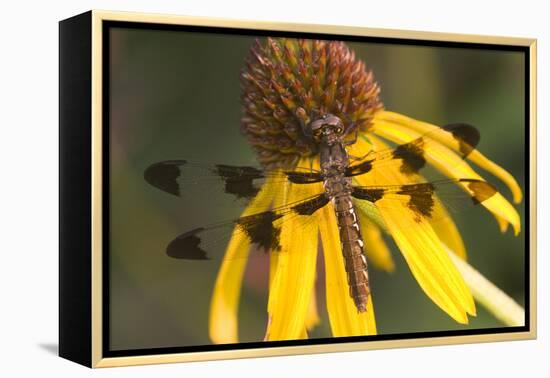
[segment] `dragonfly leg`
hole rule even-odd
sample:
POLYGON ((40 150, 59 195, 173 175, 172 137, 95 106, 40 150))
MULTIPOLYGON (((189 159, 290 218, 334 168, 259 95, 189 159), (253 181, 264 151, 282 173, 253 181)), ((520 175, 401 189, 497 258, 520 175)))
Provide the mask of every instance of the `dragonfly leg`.
MULTIPOLYGON (((352 145, 356 143, 358 138, 358 129, 355 129, 353 139, 346 141, 343 142, 344 146, 348 146, 352 145)), ((370 155, 372 151, 368 151, 370 152, 362 156, 356 156, 349 154, 348 153, 349 158, 355 161, 361 161, 368 157, 369 153, 370 155)))
POLYGON ((367 153, 361 156, 356 156, 349 154, 348 155, 351 160, 358 161, 362 161, 369 157, 373 152, 372 150, 367 153))
POLYGON ((344 146, 347 146, 352 145, 356 143, 358 138, 358 130, 359 129, 355 128, 353 136, 353 139, 346 141, 343 142, 344 146))

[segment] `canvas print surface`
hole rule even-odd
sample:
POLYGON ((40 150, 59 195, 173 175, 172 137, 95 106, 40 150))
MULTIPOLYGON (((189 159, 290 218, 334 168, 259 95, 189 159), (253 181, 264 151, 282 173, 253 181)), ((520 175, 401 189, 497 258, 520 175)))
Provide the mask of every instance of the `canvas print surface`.
POLYGON ((109 238, 108 251, 107 345, 109 352, 167 348, 295 341, 358 340, 505 331, 525 324, 526 270, 525 228, 526 154, 526 53, 505 48, 406 43, 395 40, 312 38, 219 31, 115 26, 108 29, 109 238))

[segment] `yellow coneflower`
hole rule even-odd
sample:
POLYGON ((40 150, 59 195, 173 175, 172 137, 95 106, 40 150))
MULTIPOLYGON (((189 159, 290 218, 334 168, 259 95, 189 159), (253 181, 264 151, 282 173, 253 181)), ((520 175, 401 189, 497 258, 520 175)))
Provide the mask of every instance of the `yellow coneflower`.
MULTIPOLYGON (((347 148, 350 155, 361 156, 388 148, 386 141, 402 144, 424 135, 424 157, 428 163, 450 178, 482 179, 459 154, 461 146, 450 134, 430 133, 438 127, 384 109, 379 97, 379 88, 372 74, 343 42, 268 38, 264 44, 255 43, 241 75, 243 109, 242 129, 264 167, 273 170, 320 166, 316 145, 303 135, 299 116, 313 118, 312 114, 330 113, 357 127, 359 131, 357 142, 347 148)), ((359 312, 350 296, 334 210, 330 203, 314 214, 305 226, 298 217, 289 219, 280 225, 280 250, 270 254, 270 270, 268 316, 265 340, 288 340, 306 338, 307 332, 319 322, 314 292, 318 243, 322 245, 326 276, 326 302, 332 336, 376 335, 375 313, 372 299, 377 293, 370 294, 366 312, 359 312)), ((381 236, 382 228, 391 235, 421 288, 434 303, 459 323, 467 323, 469 315, 475 316, 476 310, 471 293, 449 254, 448 249, 465 260, 466 254, 460 234, 443 205, 436 199, 434 211, 439 222, 420 219, 409 207, 386 206, 382 199, 371 207, 358 204, 361 228, 368 259, 375 268, 393 271, 394 264, 387 246, 381 236)), ((246 255, 251 245, 244 233, 234 232, 218 275, 211 302, 210 317, 210 337, 214 343, 238 343, 238 305, 246 259, 231 257, 246 255)), ((269 178, 243 215, 294 202, 322 192, 322 184, 299 185, 269 178), (278 193, 275 199, 270 193, 278 193)), ((513 206, 500 194, 496 194, 481 204, 495 216, 502 233, 511 225, 516 235, 520 232, 520 218, 513 206)), ((392 185, 410 183, 411 178, 390 165, 353 178, 360 185, 392 185)), ((474 149, 467 157, 470 161, 501 179, 510 188, 515 204, 522 200, 522 191, 513 176, 474 149)))

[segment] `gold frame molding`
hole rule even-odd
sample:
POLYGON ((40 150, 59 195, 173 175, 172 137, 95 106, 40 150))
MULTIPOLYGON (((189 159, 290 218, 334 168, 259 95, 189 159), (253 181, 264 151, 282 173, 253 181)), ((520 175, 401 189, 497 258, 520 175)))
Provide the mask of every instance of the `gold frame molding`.
POLYGON ((92 367, 104 367, 226 359, 320 353, 453 344, 536 339, 536 93, 536 39, 478 35, 396 30, 332 25, 287 23, 169 15, 104 11, 94 10, 92 14, 92 222, 92 252, 91 256, 92 278, 92 367), (454 42, 509 45, 528 47, 530 54, 530 102, 529 106, 530 122, 530 232, 528 236, 530 241, 530 306, 529 310, 531 331, 527 332, 455 336, 332 344, 232 350, 103 358, 102 352, 102 210, 102 25, 103 21, 121 21, 181 25, 204 26, 296 32, 327 33, 338 35, 346 35, 454 42))

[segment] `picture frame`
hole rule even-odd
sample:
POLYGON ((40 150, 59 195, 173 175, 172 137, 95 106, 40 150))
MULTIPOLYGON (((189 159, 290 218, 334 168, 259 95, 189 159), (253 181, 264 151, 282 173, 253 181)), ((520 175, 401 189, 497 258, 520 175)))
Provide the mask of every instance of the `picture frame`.
MULTIPOLYGON (((101 11, 93 10, 60 22, 60 50, 59 54, 60 90, 60 226, 59 275, 59 356, 89 367, 106 367, 237 358, 392 348, 527 339, 536 338, 536 117, 536 39, 469 35, 328 25, 279 23, 180 16, 101 11), (236 154, 246 146, 246 140, 262 153, 260 141, 255 145, 252 130, 256 124, 241 120, 246 117, 250 117, 257 104, 249 105, 258 97, 258 89, 252 94, 246 92, 256 78, 252 77, 259 68, 252 63, 245 64, 248 55, 235 46, 251 46, 251 41, 256 38, 265 41, 267 37, 330 41, 340 41, 357 47, 358 52, 363 44, 380 53, 382 48, 401 47, 407 51, 386 58, 386 63, 394 60, 409 59, 420 68, 416 72, 424 72, 426 78, 436 65, 425 68, 426 61, 416 60, 417 49, 444 51, 445 59, 436 54, 435 60, 442 64, 469 54, 470 63, 479 58, 472 52, 492 52, 494 57, 480 63, 486 69, 477 76, 466 70, 472 76, 455 78, 454 85, 450 91, 467 91, 468 87, 460 87, 459 82, 479 82, 483 74, 499 67, 491 65, 504 56, 511 61, 501 73, 512 73, 517 76, 514 97, 503 102, 507 108, 498 108, 514 121, 517 113, 524 128, 507 127, 511 130, 507 140, 504 135, 507 131, 493 132, 497 145, 500 135, 505 149, 520 146, 522 163, 517 173, 524 179, 519 181, 518 187, 524 198, 518 208, 517 232, 523 240, 522 250, 517 254, 522 260, 513 260, 512 256, 507 261, 520 261, 517 270, 509 269, 499 273, 521 284, 521 290, 517 292, 524 302, 523 325, 489 326, 481 323, 475 328, 431 329, 431 319, 411 330, 405 326, 379 325, 379 333, 359 336, 356 329, 345 331, 335 331, 336 315, 337 310, 327 310, 330 336, 322 335, 310 338, 287 336, 293 333, 278 330, 278 336, 271 340, 276 331, 269 333, 271 318, 267 321, 267 335, 261 335, 254 341, 217 343, 200 341, 193 345, 193 340, 205 340, 204 335, 210 332, 210 339, 223 340, 225 336, 213 336, 232 328, 223 326, 221 331, 212 331, 212 320, 210 320, 210 331, 203 329, 191 338, 187 338, 192 326, 181 329, 169 322, 179 318, 199 319, 198 324, 206 323, 208 304, 200 305, 196 298, 206 297, 205 304, 209 299, 212 280, 203 282, 194 290, 192 285, 180 285, 188 283, 176 272, 183 264, 177 260, 177 267, 169 265, 170 257, 157 251, 164 252, 165 245, 158 244, 159 239, 169 243, 171 238, 164 234, 160 236, 150 230, 159 230, 158 225, 167 221, 156 213, 161 211, 176 224, 186 222, 188 218, 200 218, 202 212, 190 213, 180 202, 171 202, 159 193, 154 195, 155 186, 163 190, 163 185, 148 176, 148 167, 154 167, 155 163, 187 158, 186 152, 191 153, 192 145, 212 141, 207 156, 201 149, 192 152, 202 158, 201 153, 212 159, 236 154), (144 216, 139 212, 132 214, 123 210, 144 207, 144 203, 135 199, 143 199, 145 195, 132 197, 136 181, 123 179, 128 171, 118 170, 117 159, 128 166, 135 164, 134 170, 142 173, 140 191, 147 192, 148 206, 157 209, 149 211, 156 216, 144 216), (189 66, 163 65, 163 57, 173 57, 175 46, 194 48, 177 54, 194 53, 191 58, 180 60, 189 66), (241 101, 249 106, 243 106, 245 115, 241 117, 241 104, 232 91, 223 97, 228 104, 220 103, 221 96, 211 103, 192 102, 192 98, 204 100, 215 93, 224 92, 225 88, 241 91, 241 101), (185 87, 188 92, 183 98, 190 102, 181 103, 172 95, 181 92, 175 83, 187 85, 186 78, 196 76, 197 83, 185 87), (132 254, 128 248, 117 246, 117 240, 129 240, 131 236, 139 240, 135 245, 141 252, 132 254), (136 96, 136 81, 144 79, 141 90, 153 93, 147 97, 136 96), (211 136, 208 128, 199 130, 197 119, 205 119, 205 125, 210 125, 218 136, 211 136), (172 117, 157 121, 163 117, 159 109, 179 109, 172 117), (233 80, 225 79, 230 73, 225 72, 240 59, 241 63, 235 72, 233 80), (130 143, 141 143, 139 153, 129 159, 130 143), (186 148, 180 148, 174 137, 190 137, 186 148), (244 133, 243 144, 231 149, 231 143, 244 133), (206 63, 214 60, 215 70, 206 72, 206 63), (176 299, 193 291, 197 292, 180 303, 176 299), (227 111, 218 118, 209 115, 223 108, 227 111), (169 283, 178 284, 172 293, 166 293, 169 283), (210 40, 206 43, 204 37, 226 37, 226 40, 210 40), (135 309, 147 310, 147 315, 138 320, 131 320, 143 314, 135 309), (223 129, 215 125, 225 118, 229 119, 223 129), (221 48, 232 43, 223 54, 217 55, 221 48), (143 287, 155 287, 155 293, 147 292, 143 287), (160 102, 163 106, 151 109, 153 98, 157 106, 160 102), (169 298, 169 305, 163 304, 159 298, 169 298), (131 198, 137 202, 124 203, 123 198, 131 198), (162 266, 163 271, 154 272, 155 265, 162 266), (382 333, 380 327, 386 327, 392 331, 382 333), (157 81, 164 84, 157 87, 150 86, 157 81), (150 341, 151 334, 162 335, 150 341), (144 276, 146 268, 154 273, 144 276), (214 77, 217 81, 207 81, 207 77, 214 77), (181 156, 172 155, 181 149, 181 156), (132 114, 134 118, 128 121, 128 114, 132 114), (516 138, 516 143, 505 143, 516 138), (150 67, 156 67, 159 71, 152 71, 150 67), (152 319, 164 320, 151 323, 152 319), (219 85, 215 90, 211 83, 219 85), (119 52, 126 48, 125 55, 119 52), (147 150, 142 146, 149 143, 147 150), (184 120, 192 120, 187 125, 184 120), (139 253, 146 255, 144 260, 139 253), (130 333, 137 336, 129 338, 130 333), (226 109, 235 109, 231 113, 226 109), (124 121, 117 117, 126 117, 124 121), (117 204, 123 204, 119 210, 117 204), (142 289, 133 289, 133 285, 142 289), (191 312, 190 318, 184 318, 191 312), (156 260, 151 264, 150 258, 156 260), (149 163, 144 162, 145 156, 149 163)), ((484 277, 467 264, 462 266, 461 259, 452 258, 451 265, 459 270, 462 275, 470 274, 475 283, 467 289, 472 292, 480 309, 494 295, 494 285, 485 284, 484 277), (486 292, 476 293, 476 285, 489 287, 486 292)), ((461 309, 448 309, 456 305, 446 304, 447 297, 423 286, 410 262, 413 257, 405 255, 406 262, 425 293, 437 306, 428 299, 424 305, 430 307, 430 311, 439 311, 446 320, 448 315, 460 320, 461 309)), ((465 161, 478 142, 469 143, 469 139, 457 139, 458 157, 465 161)), ((400 109, 392 109, 398 114, 386 112, 380 122, 412 122, 418 118, 423 121, 432 122, 409 114, 404 118, 390 118, 400 116, 400 109)), ((355 293, 345 300, 357 306, 358 314, 373 313, 371 308, 361 310, 361 294, 355 293)), ((444 138, 446 134, 438 135, 439 131, 425 131, 420 134, 423 144, 431 139, 444 138)), ((494 167, 491 161, 482 166, 497 179, 507 175, 494 167)), ((490 209, 500 221, 501 230, 505 231, 507 222, 514 228, 514 220, 501 221, 507 215, 490 209)), ((487 202, 485 197, 494 198, 493 194, 480 196, 470 187, 470 197, 482 205, 487 202)), ((367 75, 358 79, 362 83, 369 83, 368 90, 378 95, 375 83, 367 75)), ((355 124, 362 122, 371 122, 371 118, 357 118, 349 121, 338 113, 337 118, 344 123, 355 124)), ((376 205, 373 189, 363 185, 363 196, 376 205)), ((384 295, 378 293, 375 282, 371 282, 372 296, 364 296, 367 305, 370 297, 375 296, 374 303, 384 295)), ((188 262, 184 271, 201 270, 205 262, 188 262)), ((506 92, 507 86, 499 89, 488 88, 488 95, 497 97, 506 92)), ((426 83, 422 80, 414 82, 419 86, 406 93, 423 93, 426 83)), ((401 154, 400 161, 417 160, 417 154, 412 157, 410 149, 405 148, 405 158, 401 154)), ((402 148, 419 139, 411 138, 394 148, 391 157, 396 158, 395 149, 402 148)), ((398 70, 389 71, 384 80, 399 89, 399 84, 391 84, 390 77, 397 77, 398 70)), ((469 305, 464 304, 465 323, 477 312, 465 308, 469 305)), ((466 129, 471 136, 470 128, 455 127, 446 131, 454 135, 466 129)), ((469 184, 473 178, 454 177, 455 183, 469 184)), ((509 77, 498 77, 488 84, 508 82, 509 77)), ((417 189, 410 186, 401 186, 397 195, 403 195, 403 191, 417 189)), ((259 47, 251 56, 260 56, 259 61, 268 57, 260 55, 263 50, 259 47)), ((370 70, 369 61, 357 52, 357 62, 364 61, 370 70)), ((475 104, 468 103, 467 111, 478 111, 483 114, 475 104)), ((260 161, 268 171, 279 167, 271 167, 266 159, 260 161)), ((415 196, 408 191, 409 200, 408 211, 414 211, 410 202, 415 196)), ((513 302, 510 306, 515 311, 519 305, 508 296, 503 297, 513 302)), ((364 68, 354 61, 348 64, 360 71, 364 68)), ((422 101, 408 103, 412 110, 417 111, 412 106, 421 106, 422 101)), ((262 270, 256 266, 266 280, 270 270, 262 270)), ((470 241, 480 240, 483 236, 478 234, 470 237, 470 241)), ((377 188, 389 193, 389 187, 378 184, 377 188)), ((303 126, 312 125, 310 113, 307 121, 303 121, 303 126)), ((376 159, 369 163, 368 173, 376 164, 376 159)), ((407 264, 403 263, 399 274, 405 273, 407 264)), ((371 102, 365 100, 365 106, 377 107, 371 102)), ((315 269, 311 272, 319 279, 320 272, 315 269)), ((347 51, 341 50, 346 59, 351 59, 347 51)), ((457 64, 454 72, 460 73, 461 64, 457 64)), ((206 198, 214 201, 215 197, 205 193, 206 198)), ((214 262, 216 271, 223 262, 214 262)), ((340 269, 341 276, 346 280, 346 272, 340 269)), ((304 49, 314 49, 315 45, 306 45, 304 49)), ((495 260, 488 260, 485 265, 495 264, 495 260)), ((174 230, 173 238, 183 230, 174 230)), ((359 329, 369 329, 365 322, 359 329)), ((391 221, 382 213, 384 222, 391 221)), ((255 175, 271 176, 255 171, 255 175)), ((467 120, 458 119, 452 122, 467 122, 467 120)), ((429 95, 445 96, 441 92, 429 95)), ((430 184, 430 195, 433 189, 435 184, 430 184)), ((325 307, 331 306, 327 297, 325 307)), ((489 148, 490 143, 478 146, 489 148)), ((289 72, 278 72, 281 77, 289 72)), ((488 113, 495 112, 489 105, 488 113)), ((323 269, 328 270, 327 259, 323 269)), ((270 297, 268 306, 274 306, 270 297)), ((258 316, 265 317, 265 313, 260 312, 258 316)), ((371 273, 370 255, 369 260, 369 273, 371 273)), ((488 101, 484 96, 476 98, 488 101)), ((324 294, 331 290, 326 286, 324 294)), ((380 83, 382 94, 385 87, 380 83)), ((425 157, 423 164, 431 159, 425 157)), ((186 206, 194 202, 193 197, 186 206)), ((281 327, 288 329, 285 322, 281 327)), ((465 98, 474 95, 466 93, 465 98)), ((480 116, 480 120, 490 121, 480 116)), ((399 80, 408 78, 402 75, 399 80)), ((483 128, 479 127, 483 137, 483 128)), ((316 257, 318 248, 314 248, 316 257)), ((311 84, 314 74, 309 79, 311 84)), ((417 114, 424 114, 419 109, 417 114)), ((455 115, 464 114, 456 111, 455 115)), ((427 211, 432 211, 432 204, 427 211)), ((393 103, 401 103, 394 99, 393 103)))

